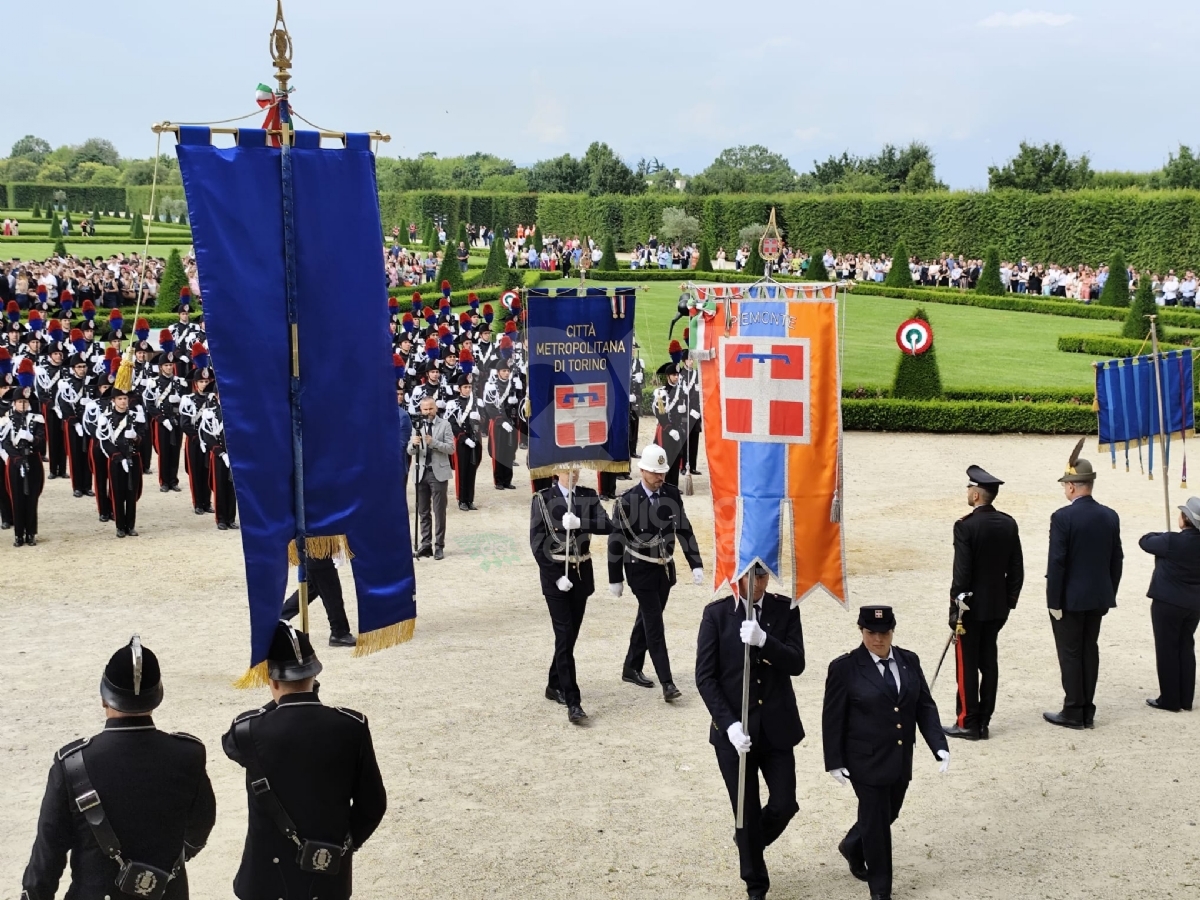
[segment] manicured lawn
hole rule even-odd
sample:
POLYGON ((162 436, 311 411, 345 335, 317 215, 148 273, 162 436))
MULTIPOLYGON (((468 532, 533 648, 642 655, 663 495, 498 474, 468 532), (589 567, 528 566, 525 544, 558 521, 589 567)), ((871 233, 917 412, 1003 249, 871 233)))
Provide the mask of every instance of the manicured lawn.
MULTIPOLYGON (((924 307, 931 321, 944 386, 952 388, 981 387, 1025 389, 1061 387, 1087 389, 1094 385, 1090 356, 1058 352, 1056 340, 1063 333, 1117 334, 1121 323, 933 304, 924 307)), ((912 301, 849 295, 846 311, 843 385, 889 386, 899 354, 894 332, 919 304, 912 301)), ((679 284, 658 282, 638 291, 636 330, 649 369, 667 360, 667 328, 679 297, 679 284)), ((681 338, 684 321, 676 325, 675 338, 681 338)))
MULTIPOLYGON (((65 244, 69 254, 81 258, 108 257, 117 253, 129 254, 135 252, 141 253, 143 249, 142 242, 127 241, 122 243, 114 243, 104 242, 99 236, 95 239, 66 239, 65 244)), ((45 260, 53 254, 54 242, 38 243, 6 243, 0 240, 0 259, 8 260, 16 257, 25 260, 45 260)), ((182 244, 170 245, 156 245, 152 243, 149 251, 151 256, 166 258, 172 249, 178 249, 183 256, 191 251, 191 246, 182 244)))

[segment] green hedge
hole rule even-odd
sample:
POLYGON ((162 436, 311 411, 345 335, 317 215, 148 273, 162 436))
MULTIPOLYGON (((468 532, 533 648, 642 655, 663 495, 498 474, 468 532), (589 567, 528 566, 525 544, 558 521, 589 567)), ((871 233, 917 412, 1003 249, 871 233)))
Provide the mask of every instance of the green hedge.
POLYGON ((107 210, 126 210, 126 187, 60 184, 11 183, 7 187, 7 207, 15 209, 31 209, 36 203, 43 208, 54 203, 54 193, 60 190, 66 193, 66 203, 71 210, 88 211, 98 207, 107 210))
MULTIPOLYGON (((168 185, 158 184, 154 190, 154 204, 156 208, 151 211, 151 185, 125 187, 125 205, 118 208, 124 210, 135 208, 148 213, 152 213, 157 217, 158 211, 157 206, 164 199, 185 199, 183 185, 168 185)), ((164 223, 155 222, 156 226, 164 223)), ((118 209, 117 206, 109 209, 118 209)))
POLYGON ((384 192, 380 194, 380 211, 385 233, 389 234, 393 226, 398 225, 406 231, 409 222, 424 223, 439 215, 447 218, 447 235, 456 234, 458 223, 467 222, 493 226, 501 236, 506 226, 515 234, 516 224, 534 224, 537 220, 538 196, 534 194, 498 194, 475 192, 412 191, 408 192, 384 192))
MULTIPOLYGON (((1046 389, 1022 390, 1018 391, 993 388, 968 387, 944 390, 942 400, 958 401, 1012 403, 1021 402, 1030 403, 1091 404, 1094 398, 1094 392, 1090 390, 1046 389)), ((876 385, 857 385, 853 387, 843 386, 842 396, 849 399, 893 399, 892 390, 887 387, 876 385)))
MULTIPOLYGON (((1130 357, 1139 353, 1146 354, 1152 352, 1149 341, 1113 337, 1104 335, 1070 334, 1060 336, 1057 341, 1057 347, 1060 352, 1080 353, 1107 359, 1130 357)), ((1191 345, 1189 335, 1187 344, 1171 344, 1161 343, 1160 348, 1164 350, 1177 350, 1191 345)))
MULTIPOLYGON (((78 226, 75 226, 67 240, 74 244, 86 246, 89 242, 95 244, 120 244, 141 245, 145 240, 133 240, 128 234, 116 235, 98 234, 94 237, 80 237, 78 226)), ((17 237, 0 237, 0 245, 10 244, 45 243, 53 240, 49 232, 31 235, 23 234, 17 237)), ((195 243, 191 237, 159 236, 151 229, 150 242, 151 246, 159 245, 168 246, 187 246, 195 243)))
MULTIPOLYGON (((853 293, 857 295, 875 296, 944 304, 1102 320, 1124 320, 1126 313, 1124 309, 1087 305, 1072 301, 1060 301, 1033 299, 1026 295, 1010 294, 999 297, 981 295, 971 292, 924 288, 918 289, 888 288, 872 284, 859 284, 854 286, 853 293)), ((1200 313, 1197 313, 1195 322, 1200 326, 1200 313)))
POLYGON ((920 401, 881 399, 844 399, 842 403, 842 417, 845 430, 864 431, 963 433, 1091 434, 1096 430, 1096 415, 1089 404, 971 402, 946 400, 920 401))
MULTIPOLYGON (((699 272, 695 270, 669 270, 647 269, 631 270, 623 268, 616 272, 593 270, 588 272, 588 280, 608 281, 617 280, 631 282, 673 282, 680 283, 690 281, 701 283, 753 283, 762 279, 759 277, 731 272, 699 272)), ((779 279, 786 282, 791 279, 779 279)))

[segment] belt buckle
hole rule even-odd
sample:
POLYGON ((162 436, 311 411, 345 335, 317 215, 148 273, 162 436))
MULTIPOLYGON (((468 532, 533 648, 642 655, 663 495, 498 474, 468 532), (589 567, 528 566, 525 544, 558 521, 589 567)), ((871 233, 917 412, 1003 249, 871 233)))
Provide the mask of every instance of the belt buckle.
POLYGON ((75 799, 76 806, 79 812, 83 813, 100 805, 101 802, 97 792, 93 789, 81 795, 75 799))
POLYGON ((252 782, 250 786, 256 797, 259 796, 270 791, 271 787, 267 778, 263 777, 252 782))

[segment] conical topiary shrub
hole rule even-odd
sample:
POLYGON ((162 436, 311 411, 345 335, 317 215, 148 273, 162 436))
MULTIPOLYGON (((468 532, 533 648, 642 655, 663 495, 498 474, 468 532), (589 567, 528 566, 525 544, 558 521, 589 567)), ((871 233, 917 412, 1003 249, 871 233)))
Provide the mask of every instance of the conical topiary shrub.
POLYGON ((827 282, 831 280, 823 261, 823 256, 818 253, 814 253, 810 258, 809 264, 805 276, 806 281, 821 282, 827 282))
POLYGON ((899 240, 893 251, 891 268, 886 275, 883 282, 885 286, 897 288, 913 288, 913 282, 909 266, 909 257, 905 241, 899 240))
POLYGON ((758 276, 763 276, 765 273, 765 263, 759 252, 757 245, 751 245, 750 254, 744 268, 744 274, 758 276))
MULTIPOLYGON (((189 285, 178 248, 172 248, 159 285, 158 296, 165 308, 170 309, 178 304, 182 287, 189 285)), ((143 305, 149 301, 148 297, 143 296, 143 305)), ((141 218, 139 212, 135 217, 135 221, 141 218)))
POLYGON ((1101 292, 1099 304, 1103 306, 1122 307, 1128 307, 1130 302, 1128 280, 1128 271, 1123 252, 1118 250, 1112 254, 1109 264, 1109 275, 1101 292))
POLYGON ((135 210, 130 229, 130 237, 137 240, 144 240, 145 236, 145 230, 142 215, 139 210, 135 210))
POLYGON ((465 289, 462 272, 455 254, 455 249, 447 244, 437 276, 439 288, 442 281, 448 281, 452 291, 460 291, 465 289))
POLYGON ((1002 296, 1005 291, 1000 272, 1000 256, 998 248, 994 246, 989 246, 986 251, 983 268, 975 290, 979 294, 994 296, 1002 296))
POLYGON ((483 276, 477 284, 481 286, 500 286, 503 282, 507 262, 505 256, 504 244, 502 240, 494 240, 491 247, 483 276))
POLYGON ((596 268, 598 271, 611 272, 617 272, 618 266, 614 241, 610 233, 605 239, 602 248, 602 256, 596 268))
POLYGON ((543 237, 539 226, 535 226, 532 239, 532 244, 535 250, 540 254, 544 247, 543 237))
POLYGON ((695 271, 700 272, 712 272, 713 270, 710 254, 707 242, 701 242, 698 251, 698 258, 695 271))
MULTIPOLYGON (((897 399, 924 400, 939 399, 942 395, 942 387, 935 346, 931 346, 925 353, 915 356, 902 352, 897 366, 892 388, 892 396, 897 399)), ((923 308, 916 308, 911 317, 929 324, 929 320, 923 308)))
POLYGON ((67 252, 65 244, 61 238, 56 241, 53 252, 55 257, 62 259, 67 257, 67 252))
MULTIPOLYGON (((1151 331, 1148 316, 1159 314, 1149 273, 1140 275, 1137 289, 1122 327, 1122 337, 1138 340, 1146 339, 1151 331)), ((1168 342, 1160 320, 1157 326, 1159 342, 1168 342)), ((1112 277, 1110 272, 1110 282, 1112 277)))
POLYGON ((56 216, 50 220, 49 237, 52 240, 60 238, 62 234, 58 218, 56 216))

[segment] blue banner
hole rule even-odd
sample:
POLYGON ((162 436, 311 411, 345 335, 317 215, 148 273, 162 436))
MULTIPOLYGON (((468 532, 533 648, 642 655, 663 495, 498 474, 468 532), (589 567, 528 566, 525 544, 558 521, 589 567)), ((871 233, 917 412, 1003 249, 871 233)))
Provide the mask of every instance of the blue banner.
POLYGON ((1166 433, 1168 455, 1170 450, 1170 438, 1194 432, 1193 356, 1190 350, 1163 352, 1156 374, 1153 356, 1117 359, 1095 364, 1099 441, 1101 450, 1108 449, 1115 466, 1118 448, 1123 448, 1127 470, 1131 447, 1142 456, 1142 445, 1146 443, 1149 471, 1153 474, 1155 439, 1161 431, 1166 433), (1160 426, 1159 403, 1159 385, 1161 381, 1162 419, 1164 427, 1160 426))
POLYGON ((528 343, 529 463, 532 478, 544 477, 555 468, 568 463, 602 471, 629 471, 628 433, 635 297, 633 288, 616 288, 611 297, 603 287, 583 290, 559 289, 552 295, 546 289, 530 289, 527 302, 526 334, 528 343))
POLYGON ((291 153, 290 197, 282 186, 282 150, 268 146, 265 131, 241 128, 236 148, 213 148, 208 128, 183 128, 178 153, 191 220, 211 354, 225 415, 227 440, 241 516, 251 623, 251 666, 264 661, 286 589, 289 542, 296 537, 290 343, 286 286, 288 276, 294 277, 300 369, 300 432, 306 541, 343 538, 353 558, 361 650, 378 649, 410 635, 415 614, 414 583, 389 330, 386 285, 379 258, 382 241, 373 160, 367 135, 348 135, 346 148, 323 149, 315 132, 297 132, 291 153), (285 234, 284 199, 291 203, 293 230, 285 234), (345 324, 354 339, 330 328, 330 322, 345 324), (293 273, 287 271, 286 257, 296 260, 293 273))

